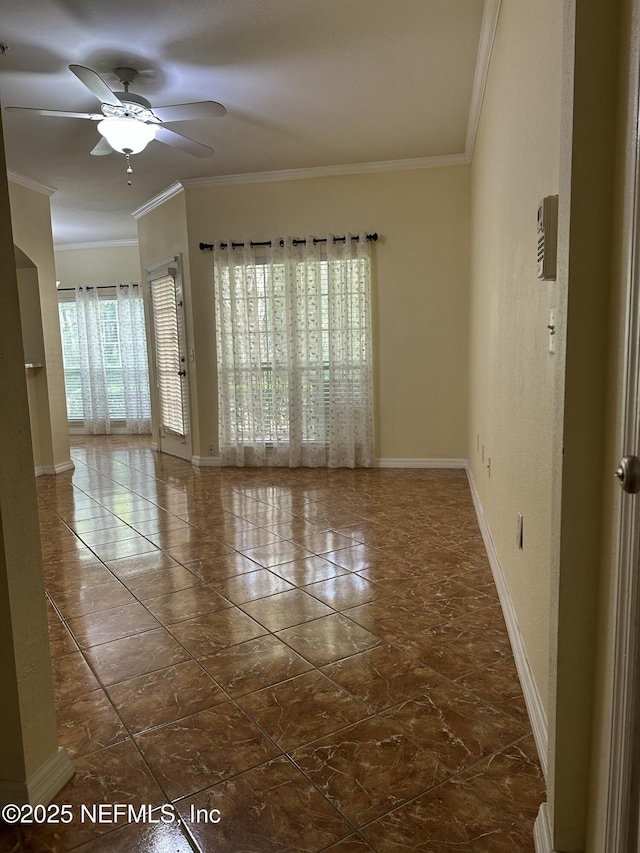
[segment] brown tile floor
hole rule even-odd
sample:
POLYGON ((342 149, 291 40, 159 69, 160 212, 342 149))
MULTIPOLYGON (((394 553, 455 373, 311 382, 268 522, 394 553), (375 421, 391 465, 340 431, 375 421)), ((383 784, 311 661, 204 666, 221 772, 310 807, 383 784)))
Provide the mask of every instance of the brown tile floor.
MULTIPOLYGON (((438 470, 194 469, 188 463, 151 453, 147 440, 112 437, 73 440, 74 473, 38 479, 38 487, 60 741, 73 757, 77 774, 56 799, 75 808, 72 824, 24 832, 24 850, 130 853, 333 851, 519 853, 533 851, 532 825, 543 795, 543 784, 504 623, 463 472, 438 470), (169 823, 81 822, 81 803, 171 804, 182 820, 169 823)), ((0 850, 13 849, 14 834, 0 834, 0 850)))

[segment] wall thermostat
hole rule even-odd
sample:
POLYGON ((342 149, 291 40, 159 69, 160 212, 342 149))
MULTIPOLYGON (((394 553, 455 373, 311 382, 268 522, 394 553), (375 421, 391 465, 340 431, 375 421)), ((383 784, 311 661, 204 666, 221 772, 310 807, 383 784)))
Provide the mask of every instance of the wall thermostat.
POLYGON ((537 277, 542 280, 556 280, 557 245, 558 195, 546 196, 539 204, 537 214, 537 277))

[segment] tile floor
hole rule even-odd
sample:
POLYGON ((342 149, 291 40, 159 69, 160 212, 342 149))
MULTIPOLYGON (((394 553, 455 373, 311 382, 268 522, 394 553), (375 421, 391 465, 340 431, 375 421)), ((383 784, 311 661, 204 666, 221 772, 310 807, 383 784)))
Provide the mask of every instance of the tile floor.
POLYGON ((55 801, 74 806, 71 824, 0 833, 0 850, 180 853, 184 851, 268 853, 274 851, 520 853, 533 851, 532 825, 545 792, 503 619, 463 471, 440 470, 195 469, 183 461, 152 453, 147 438, 80 438, 71 441, 75 472, 37 480, 60 741, 72 756, 77 773, 55 801), (80 821, 80 806, 94 803, 173 804, 156 823, 80 821))

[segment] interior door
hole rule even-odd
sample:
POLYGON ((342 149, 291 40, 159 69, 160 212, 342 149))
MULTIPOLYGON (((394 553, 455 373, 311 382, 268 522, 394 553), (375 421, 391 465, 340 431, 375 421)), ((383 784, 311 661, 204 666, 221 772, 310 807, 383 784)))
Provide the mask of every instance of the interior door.
POLYGON ((179 258, 175 257, 169 262, 150 268, 147 272, 152 331, 155 385, 157 444, 159 451, 190 460, 192 455, 192 447, 190 423, 185 328, 184 300, 179 258))

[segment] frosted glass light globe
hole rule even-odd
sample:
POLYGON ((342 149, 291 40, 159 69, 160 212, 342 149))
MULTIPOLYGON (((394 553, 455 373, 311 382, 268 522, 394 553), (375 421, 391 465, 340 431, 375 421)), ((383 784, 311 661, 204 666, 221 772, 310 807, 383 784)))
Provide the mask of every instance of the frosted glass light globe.
POLYGON ((135 119, 120 117, 107 117, 98 123, 97 128, 100 133, 114 150, 126 154, 136 154, 141 152, 149 142, 155 138, 156 130, 154 125, 144 123, 135 119))

